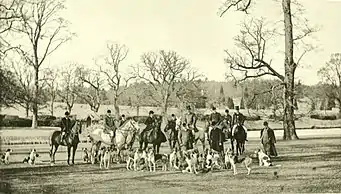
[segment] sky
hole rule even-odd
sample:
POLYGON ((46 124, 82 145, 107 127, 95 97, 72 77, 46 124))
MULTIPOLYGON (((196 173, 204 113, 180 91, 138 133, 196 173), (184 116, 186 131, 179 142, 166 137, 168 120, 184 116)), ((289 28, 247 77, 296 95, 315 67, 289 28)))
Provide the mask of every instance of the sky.
MULTIPOLYGON (((250 15, 246 16, 242 13, 234 12, 229 12, 223 17, 219 17, 217 13, 222 2, 221 0, 95 0, 67 0, 65 4, 67 8, 61 15, 70 22, 70 30, 78 35, 58 49, 47 61, 47 66, 63 66, 70 62, 76 62, 94 68, 94 59, 106 52, 106 42, 112 41, 124 44, 129 48, 129 53, 126 59, 122 64, 122 70, 127 72, 128 66, 139 63, 141 54, 145 52, 156 51, 160 49, 173 50, 182 56, 190 60, 192 66, 206 76, 209 80, 224 81, 228 66, 224 62, 224 49, 235 50, 233 37, 237 35, 240 29, 240 24, 247 17, 263 17, 269 21, 277 21, 282 19, 281 10, 281 4, 272 0, 257 1, 250 15)), ((317 83, 319 79, 317 72, 328 60, 332 53, 341 52, 341 40, 340 36, 341 30, 341 0, 300 0, 306 10, 306 16, 312 26, 317 26, 320 30, 314 34, 313 44, 319 47, 315 51, 307 54, 302 61, 301 65, 297 70, 296 78, 309 85, 317 83)), ((269 56, 273 61, 273 67, 283 73, 283 41, 279 41, 269 49, 269 56)))

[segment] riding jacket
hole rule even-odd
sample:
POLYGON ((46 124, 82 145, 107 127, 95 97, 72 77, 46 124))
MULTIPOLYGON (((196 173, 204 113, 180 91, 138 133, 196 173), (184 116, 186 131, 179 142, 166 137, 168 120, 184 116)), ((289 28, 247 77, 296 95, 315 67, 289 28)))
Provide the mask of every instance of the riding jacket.
POLYGON ((210 125, 214 125, 218 124, 221 120, 221 114, 217 112, 213 112, 213 114, 212 112, 209 119, 210 125))
POLYGON ((245 116, 241 113, 234 113, 233 116, 232 124, 234 125, 239 124, 244 125, 245 120, 245 116))
POLYGON ((70 118, 68 118, 64 117, 63 119, 62 117, 61 124, 62 122, 61 131, 63 132, 67 132, 67 133, 71 131, 71 122, 70 118))
POLYGON ((109 131, 114 129, 115 127, 115 125, 113 117, 112 117, 109 115, 105 115, 104 122, 105 120, 104 124, 105 130, 109 131))

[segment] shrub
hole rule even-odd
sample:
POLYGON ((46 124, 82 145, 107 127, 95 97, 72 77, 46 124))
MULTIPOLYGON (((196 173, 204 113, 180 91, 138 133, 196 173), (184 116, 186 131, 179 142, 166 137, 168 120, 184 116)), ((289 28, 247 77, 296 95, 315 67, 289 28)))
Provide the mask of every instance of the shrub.
POLYGON ((310 118, 314 119, 323 120, 335 120, 337 119, 337 115, 326 115, 312 114, 314 115, 310 115, 310 118))
POLYGON ((31 127, 32 125, 32 120, 30 119, 25 118, 21 118, 17 117, 18 118, 13 117, 9 117, 14 119, 9 119, 5 117, 0 124, 0 126, 5 127, 31 127))
POLYGON ((246 116, 245 120, 246 119, 248 121, 256 121, 261 120, 261 117, 258 115, 253 115, 251 116, 246 116))

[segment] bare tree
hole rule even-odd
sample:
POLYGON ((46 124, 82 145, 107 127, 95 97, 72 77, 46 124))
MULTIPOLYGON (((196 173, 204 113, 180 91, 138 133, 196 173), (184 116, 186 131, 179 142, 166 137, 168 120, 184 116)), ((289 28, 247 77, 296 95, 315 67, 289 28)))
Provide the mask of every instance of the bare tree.
MULTIPOLYGON (((304 30, 302 34, 297 33, 295 37, 293 31, 294 26, 293 21, 292 5, 294 4, 291 0, 282 0, 282 9, 284 20, 285 54, 284 67, 285 71, 284 76, 272 67, 271 60, 266 58, 265 54, 267 43, 271 37, 275 34, 273 30, 265 29, 263 20, 252 20, 250 24, 245 24, 242 26, 241 35, 237 36, 235 40, 239 49, 248 55, 245 57, 239 53, 232 54, 231 52, 226 51, 227 56, 226 61, 232 70, 239 71, 244 74, 243 80, 250 78, 256 78, 268 75, 277 77, 281 81, 284 88, 283 93, 283 99, 284 109, 283 120, 284 134, 283 139, 287 140, 294 139, 298 139, 295 128, 294 113, 294 107, 295 90, 294 77, 297 66, 302 58, 311 48, 307 48, 298 58, 295 62, 294 57, 294 42, 300 41, 311 34, 315 31, 309 28, 304 30)), ((253 6, 254 0, 226 0, 220 11, 221 18, 228 10, 235 8, 238 11, 244 12, 248 14, 249 9, 253 6)), ((299 4, 296 1, 295 4, 299 4)))
POLYGON ((118 104, 118 100, 120 96, 126 89, 130 80, 135 77, 131 76, 124 78, 122 72, 120 72, 120 68, 128 53, 128 50, 125 45, 121 45, 117 43, 107 43, 107 46, 108 54, 104 59, 103 64, 99 65, 100 71, 106 78, 106 82, 109 86, 112 91, 113 89, 113 98, 112 102, 115 109, 115 114, 117 118, 117 120, 120 116, 120 110, 118 104))
POLYGON ((18 0, 0 0, 0 58, 1 60, 8 50, 12 49, 12 48, 8 40, 7 41, 7 36, 12 29, 15 24, 16 26, 16 22, 20 21, 20 10, 22 9, 23 5, 22 1, 18 0))
MULTIPOLYGON (((179 55, 174 51, 167 51, 161 50, 157 52, 146 53, 141 56, 142 65, 135 68, 135 72, 137 77, 145 81, 152 87, 157 97, 152 96, 159 106, 161 106, 162 110, 163 121, 167 123, 167 111, 169 104, 169 100, 171 95, 176 92, 176 84, 183 80, 187 76, 197 75, 189 73, 187 73, 191 71, 190 65, 188 60, 184 58, 179 55)), ((197 77, 191 77, 187 80, 193 80, 197 77)))
POLYGON ((332 99, 337 101, 339 105, 339 115, 341 115, 341 53, 335 53, 331 55, 329 62, 327 62, 325 66, 320 69, 318 73, 320 76, 323 83, 328 84, 324 87, 324 91, 328 98, 332 99))
POLYGON ((100 71, 95 70, 91 69, 87 69, 83 67, 78 67, 76 73, 77 71, 77 76, 82 85, 82 87, 78 87, 76 91, 77 96, 87 102, 90 106, 91 110, 97 113, 100 107, 103 92, 104 80, 101 78, 100 71))
POLYGON ((58 95, 65 104, 66 104, 68 111, 71 115, 72 109, 77 98, 77 89, 79 88, 80 84, 80 83, 77 77, 77 64, 71 63, 65 68, 60 72, 60 82, 57 92, 58 95))
POLYGON ((19 52, 34 69, 34 81, 35 89, 34 95, 32 128, 36 128, 37 126, 38 109, 39 73, 40 69, 46 58, 59 48, 62 44, 70 40, 72 36, 72 34, 68 32, 68 22, 59 16, 59 14, 64 8, 63 1, 55 0, 38 0, 34 1, 25 1, 23 9, 21 9, 21 24, 16 27, 16 30, 27 38, 31 46, 31 49, 27 48, 23 48, 23 45, 16 48, 19 52))
POLYGON ((50 104, 49 110, 51 115, 54 116, 54 103, 56 99, 58 91, 58 82, 59 74, 58 76, 58 71, 59 70, 55 69, 48 68, 43 71, 46 85, 47 91, 49 98, 50 104))

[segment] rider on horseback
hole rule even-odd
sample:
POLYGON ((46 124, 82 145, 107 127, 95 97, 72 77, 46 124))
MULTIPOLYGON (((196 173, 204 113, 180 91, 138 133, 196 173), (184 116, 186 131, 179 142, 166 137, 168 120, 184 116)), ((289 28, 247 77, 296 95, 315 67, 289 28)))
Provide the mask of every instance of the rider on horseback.
POLYGON ((64 140, 65 136, 69 134, 71 130, 71 121, 69 117, 69 112, 67 111, 65 112, 65 116, 66 117, 62 118, 61 122, 62 120, 61 125, 62 123, 61 129, 62 133, 61 138, 61 140, 64 140))
POLYGON ((196 121, 197 119, 195 113, 194 114, 191 110, 191 108, 189 105, 185 108, 187 109, 187 113, 185 115, 184 123, 185 123, 187 128, 191 131, 190 136, 190 137, 193 141, 191 142, 194 142, 194 132, 197 130, 196 125, 196 121))
POLYGON ((122 114, 122 115, 119 122, 119 127, 121 127, 124 123, 126 120, 126 118, 124 114, 122 114))
POLYGON ((233 128, 232 131, 232 135, 236 134, 235 133, 235 129, 236 131, 237 126, 242 126, 243 130, 244 128, 245 134, 245 141, 249 141, 247 139, 247 130, 245 126, 244 127, 245 116, 241 113, 239 111, 239 106, 236 106, 236 113, 234 113, 232 121, 233 128))
POLYGON ((104 122, 104 128, 103 132, 110 134, 110 136, 111 138, 115 137, 115 132, 116 128, 115 126, 113 117, 111 115, 111 110, 107 110, 107 114, 105 115, 104 122))
POLYGON ((205 135, 208 141, 209 141, 210 137, 211 130, 213 129, 220 123, 221 119, 221 114, 216 111, 216 107, 212 107, 212 111, 213 111, 210 116, 209 119, 209 125, 205 133, 205 135))
POLYGON ((154 114, 155 113, 151 110, 150 112, 149 110, 149 116, 146 120, 144 124, 146 125, 146 126, 141 133, 142 134, 145 132, 150 130, 153 129, 153 128, 155 125, 156 120, 154 114))

